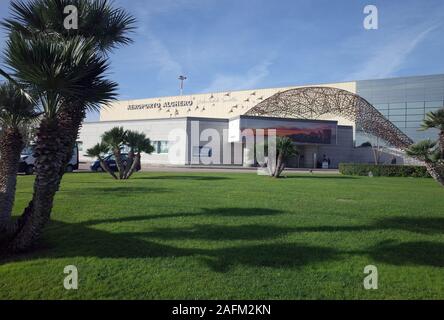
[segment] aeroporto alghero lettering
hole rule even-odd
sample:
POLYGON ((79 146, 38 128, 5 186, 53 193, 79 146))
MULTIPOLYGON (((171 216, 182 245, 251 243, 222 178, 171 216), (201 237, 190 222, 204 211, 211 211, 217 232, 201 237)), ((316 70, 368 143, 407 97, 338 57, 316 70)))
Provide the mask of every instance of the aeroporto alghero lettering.
POLYGON ((193 101, 189 100, 191 101, 176 101, 164 102, 163 104, 159 103, 152 103, 133 105, 129 105, 127 109, 130 110, 143 110, 154 109, 162 107, 166 108, 183 107, 189 107, 193 105, 193 101))

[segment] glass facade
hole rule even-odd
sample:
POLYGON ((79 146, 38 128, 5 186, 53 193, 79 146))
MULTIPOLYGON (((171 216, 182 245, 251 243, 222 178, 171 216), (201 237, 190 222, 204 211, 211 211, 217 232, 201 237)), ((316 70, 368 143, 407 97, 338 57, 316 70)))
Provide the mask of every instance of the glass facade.
MULTIPOLYGON (((428 139, 437 140, 437 132, 433 130, 423 131, 419 130, 427 112, 434 111, 444 106, 444 75, 432 75, 430 76, 422 76, 375 80, 371 80, 357 81, 357 94, 364 98, 374 106, 386 117, 407 135, 416 142, 421 140, 428 139)), ((356 137, 356 146, 370 139, 357 128, 356 137)))

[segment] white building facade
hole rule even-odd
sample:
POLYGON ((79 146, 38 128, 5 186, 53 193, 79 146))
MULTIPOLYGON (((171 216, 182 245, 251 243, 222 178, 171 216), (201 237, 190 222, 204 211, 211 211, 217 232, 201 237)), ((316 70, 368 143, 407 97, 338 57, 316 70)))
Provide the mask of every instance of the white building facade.
MULTIPOLYGON (((80 160, 85 162, 93 160, 85 156, 86 150, 100 141, 103 133, 116 126, 145 133, 152 140, 156 152, 142 155, 142 163, 148 165, 188 165, 192 164, 211 165, 252 165, 245 139, 241 131, 247 129, 258 130, 263 129, 267 130, 278 129, 278 135, 291 136, 299 148, 300 154, 291 164, 292 166, 310 168, 318 166, 321 159, 327 157, 334 169, 341 162, 372 162, 372 151, 357 148, 358 143, 365 142, 366 137, 359 136, 353 122, 333 114, 326 114, 319 118, 311 120, 249 117, 245 115, 249 110, 261 102, 277 93, 296 88, 315 86, 338 88, 364 97, 402 130, 413 134, 427 112, 435 110, 444 104, 444 75, 347 82, 304 86, 211 93, 134 100, 118 101, 100 111, 100 121, 84 123, 79 136, 80 160)), ((381 160, 386 163, 392 156, 387 154, 381 160)))

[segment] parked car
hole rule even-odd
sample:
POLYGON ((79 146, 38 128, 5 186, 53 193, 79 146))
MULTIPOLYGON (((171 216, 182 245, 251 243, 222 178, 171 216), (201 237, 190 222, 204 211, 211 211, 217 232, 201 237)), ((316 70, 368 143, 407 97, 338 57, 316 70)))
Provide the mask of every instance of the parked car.
MULTIPOLYGON (((20 160, 19 165, 19 173, 24 173, 27 175, 32 175, 34 172, 35 157, 34 156, 33 147, 31 146, 26 148, 22 151, 20 160)), ((73 172, 74 170, 78 170, 79 166, 79 161, 78 146, 76 145, 73 150, 72 157, 66 168, 66 172, 73 172)))
MULTIPOLYGON (((116 163, 115 156, 112 154, 105 156, 104 160, 107 164, 110 169, 111 170, 115 172, 118 171, 117 165, 116 163)), ((103 169, 100 164, 99 160, 96 160, 91 163, 90 167, 91 171, 98 172, 103 172, 103 169)), ((126 153, 122 153, 122 162, 124 166, 126 166, 128 159, 128 154, 126 153)), ((141 170, 137 167, 137 171, 141 170)))

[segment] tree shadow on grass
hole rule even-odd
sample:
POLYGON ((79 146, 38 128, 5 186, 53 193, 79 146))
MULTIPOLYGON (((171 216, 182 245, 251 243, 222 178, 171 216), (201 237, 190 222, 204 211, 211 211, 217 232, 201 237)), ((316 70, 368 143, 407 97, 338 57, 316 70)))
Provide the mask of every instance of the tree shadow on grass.
POLYGON ((218 272, 228 272, 232 267, 239 266, 279 268, 296 268, 330 260, 338 260, 340 254, 335 249, 317 246, 294 244, 287 244, 267 244, 226 248, 208 251, 204 260, 211 269, 218 272))
POLYGON ((217 249, 189 248, 182 248, 155 242, 137 233, 117 233, 80 226, 76 224, 69 224, 58 221, 53 221, 48 229, 48 234, 37 250, 33 253, 3 260, 3 263, 25 260, 44 258, 48 259, 88 257, 101 258, 123 258, 127 259, 156 258, 162 257, 167 258, 193 257, 203 262, 212 270, 216 272, 226 272, 235 266, 241 265, 253 267, 295 268, 337 258, 337 253, 334 249, 315 246, 310 246, 298 244, 287 244, 245 245, 217 249))
MULTIPOLYGON (((169 192, 168 189, 162 188, 145 187, 127 186, 119 186, 121 187, 116 187, 108 188, 110 187, 101 188, 97 188, 97 193, 102 194, 109 194, 113 196, 120 196, 125 197, 129 195, 127 194, 133 194, 158 193, 162 193, 169 192)), ((95 193, 95 189, 88 189, 88 193, 89 192, 95 193)))
POLYGON ((188 213, 181 212, 169 214, 140 215, 138 216, 127 216, 115 218, 88 220, 77 224, 84 226, 90 226, 100 224, 139 221, 146 221, 158 219, 179 218, 183 218, 200 216, 205 217, 246 217, 279 215, 283 213, 283 211, 273 209, 257 208, 207 208, 197 212, 186 212, 188 213))
POLYGON ((180 180, 199 181, 210 181, 225 180, 232 179, 228 177, 216 176, 194 175, 166 175, 164 176, 147 176, 135 177, 132 179, 137 180, 180 180))
POLYGON ((416 233, 425 234, 440 234, 444 233, 444 217, 429 217, 425 218, 421 217, 391 217, 379 220, 373 225, 377 229, 391 229, 402 230, 416 233))
POLYGON ((292 233, 301 232, 339 232, 388 230, 392 229, 429 234, 438 234, 443 232, 444 218, 437 217, 429 218, 417 218, 395 217, 379 220, 372 224, 359 226, 280 227, 269 225, 246 225, 234 226, 212 225, 200 225, 184 228, 160 228, 145 232, 121 232, 98 229, 97 224, 116 224, 133 221, 148 221, 152 219, 165 219, 177 217, 226 215, 237 216, 253 216, 253 214, 278 214, 282 212, 275 210, 252 208, 223 208, 221 209, 204 209, 200 212, 126 217, 114 219, 101 219, 75 223, 52 221, 47 228, 44 239, 34 252, 16 257, 4 259, 0 263, 42 258, 68 258, 85 257, 108 258, 150 258, 193 257, 200 259, 216 272, 226 272, 235 266, 242 265, 251 267, 294 268, 324 261, 341 259, 345 255, 368 255, 377 261, 395 265, 420 265, 444 267, 444 244, 430 241, 397 243, 393 242, 382 242, 375 246, 358 252, 341 252, 331 247, 324 247, 301 244, 276 243, 268 244, 231 246, 216 249, 198 248, 183 248, 165 244, 162 242, 173 240, 200 240, 205 241, 256 240, 268 240, 292 233))
POLYGON ((145 238, 168 240, 198 240, 215 241, 238 240, 263 240, 277 238, 293 231, 293 229, 268 225, 248 225, 232 226, 210 225, 194 225, 196 226, 185 228, 159 228, 149 232, 131 233, 126 233, 122 235, 130 236, 133 235, 145 238))
MULTIPOLYGON (((299 244, 289 244, 243 245, 216 249, 198 248, 181 248, 153 241, 153 238, 164 240, 189 239, 206 240, 246 240, 269 239, 277 237, 290 231, 289 229, 263 225, 227 226, 198 226, 195 230, 166 228, 144 233, 120 232, 97 229, 96 225, 103 223, 120 223, 124 221, 132 221, 145 220, 140 217, 128 217, 127 220, 117 219, 99 220, 83 223, 69 223, 58 221, 51 221, 46 231, 44 239, 33 252, 10 258, 3 259, 1 263, 43 258, 55 259, 60 258, 92 257, 97 258, 122 258, 131 259, 135 258, 182 257, 194 257, 207 264, 209 268, 217 272, 225 272, 235 265, 245 265, 253 267, 271 267, 275 268, 296 267, 336 258, 336 251, 330 248, 326 248, 299 244)), ((198 215, 213 214, 218 209, 204 210, 198 215)), ((242 215, 242 211, 249 211, 249 209, 235 208, 235 212, 242 215)), ((164 218, 171 217, 165 214, 164 218)))
POLYGON ((156 188, 150 187, 124 186, 119 186, 111 187, 105 186, 100 188, 76 189, 71 189, 65 190, 63 189, 58 192, 61 194, 73 194, 73 196, 84 195, 89 195, 89 196, 93 195, 102 196, 123 197, 127 197, 133 194, 138 194, 161 193, 172 192, 165 188, 154 187, 156 188))
POLYGON ((349 176, 330 175, 326 174, 322 175, 316 175, 307 174, 303 175, 286 175, 282 178, 291 179, 315 179, 334 180, 350 180, 358 179, 357 177, 349 176))
POLYGON ((409 265, 418 265, 438 267, 444 267, 444 243, 425 241, 399 243, 392 241, 385 241, 371 248, 365 253, 371 256, 374 260, 394 265, 400 265, 404 266, 409 265))

